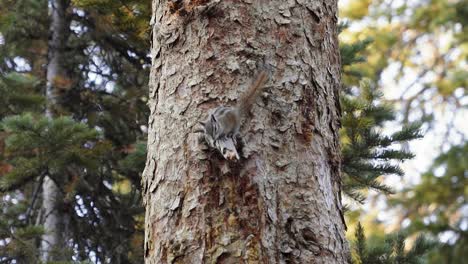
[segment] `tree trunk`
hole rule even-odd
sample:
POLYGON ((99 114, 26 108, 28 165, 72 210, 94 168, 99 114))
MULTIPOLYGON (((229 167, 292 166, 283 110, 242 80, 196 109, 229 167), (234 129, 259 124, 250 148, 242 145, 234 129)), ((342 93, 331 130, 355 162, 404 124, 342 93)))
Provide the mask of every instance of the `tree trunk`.
MULTIPOLYGON (((46 99, 47 103, 46 110, 46 116, 51 119, 55 116, 54 112, 57 105, 56 97, 58 90, 63 88, 68 82, 64 65, 66 43, 69 33, 69 21, 67 18, 66 11, 69 5, 69 0, 54 0, 49 1, 50 15, 50 35, 48 47, 48 55, 47 76, 46 99)), ((44 234, 42 238, 41 247, 41 253, 43 262, 52 261, 69 260, 66 256, 67 243, 68 217, 64 210, 64 196, 54 180, 48 174, 44 179, 42 186, 42 202, 44 234)))
POLYGON ((145 263, 347 263, 349 254, 341 208, 340 193, 340 154, 338 133, 340 114, 338 96, 340 84, 340 60, 337 39, 337 1, 286 1, 282 0, 260 1, 175 1, 153 0, 153 40, 152 55, 153 61, 150 84, 148 156, 143 178, 144 201, 146 208, 145 263), (209 110, 220 105, 235 105, 237 99, 263 68, 271 71, 271 77, 241 130, 244 146, 242 152, 243 158, 238 162, 226 161, 214 150, 208 149, 205 143, 199 141, 198 122, 205 119, 209 110))

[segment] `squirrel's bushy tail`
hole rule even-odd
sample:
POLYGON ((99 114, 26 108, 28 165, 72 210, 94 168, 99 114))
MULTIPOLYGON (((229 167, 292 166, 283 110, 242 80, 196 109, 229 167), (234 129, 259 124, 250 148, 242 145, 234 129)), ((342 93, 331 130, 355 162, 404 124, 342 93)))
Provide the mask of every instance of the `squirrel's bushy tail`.
POLYGON ((268 74, 264 71, 262 71, 251 85, 244 94, 240 97, 238 106, 239 112, 240 110, 241 117, 245 117, 245 116, 250 110, 256 99, 260 93, 264 86, 264 85, 268 79, 268 74))

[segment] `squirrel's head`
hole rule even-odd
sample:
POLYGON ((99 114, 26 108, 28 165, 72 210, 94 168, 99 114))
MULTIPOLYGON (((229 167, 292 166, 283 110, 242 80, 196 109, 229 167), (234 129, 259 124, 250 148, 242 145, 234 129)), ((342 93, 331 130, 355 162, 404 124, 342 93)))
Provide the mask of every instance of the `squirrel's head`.
POLYGON ((207 120, 202 122, 199 122, 202 128, 200 132, 203 132, 204 138, 208 145, 212 148, 218 149, 218 150, 223 156, 227 160, 235 161, 240 159, 240 158, 235 146, 237 141, 231 137, 226 137, 218 138, 214 135, 218 135, 219 124, 215 116, 211 114, 207 120))

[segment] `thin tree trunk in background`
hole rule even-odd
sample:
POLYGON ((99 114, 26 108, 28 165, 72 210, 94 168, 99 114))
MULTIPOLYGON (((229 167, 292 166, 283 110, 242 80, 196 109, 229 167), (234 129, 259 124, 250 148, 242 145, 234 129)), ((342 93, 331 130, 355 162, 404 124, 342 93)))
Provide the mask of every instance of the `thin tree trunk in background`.
POLYGON ((337 1, 286 1, 282 0, 260 1, 175 1, 153 0, 153 40, 152 55, 153 61, 150 84, 148 156, 143 178, 144 201, 146 208, 145 258, 148 263, 346 263, 349 255, 341 209, 340 186, 339 112, 338 91, 340 84, 340 61, 337 37, 337 1), (227 162, 213 151, 207 151, 194 132, 209 110, 222 104, 232 105, 260 70, 269 69, 272 74, 262 96, 258 98, 247 123, 242 128, 244 159, 237 163, 227 162))
MULTIPOLYGON (((57 87, 64 84, 67 80, 64 65, 64 59, 67 39, 69 34, 69 21, 67 18, 66 11, 69 5, 69 0, 54 0, 49 1, 50 17, 50 33, 48 49, 47 81, 46 96, 47 105, 46 108, 46 116, 51 119, 54 117, 54 109, 57 103, 56 101, 57 87)), ((51 261, 70 260, 65 257, 65 252, 67 248, 67 235, 68 218, 67 214, 63 212, 64 207, 63 202, 64 197, 61 191, 54 181, 47 175, 43 181, 42 190, 43 200, 42 204, 43 224, 45 233, 42 238, 41 246, 42 258, 44 262, 51 261)))

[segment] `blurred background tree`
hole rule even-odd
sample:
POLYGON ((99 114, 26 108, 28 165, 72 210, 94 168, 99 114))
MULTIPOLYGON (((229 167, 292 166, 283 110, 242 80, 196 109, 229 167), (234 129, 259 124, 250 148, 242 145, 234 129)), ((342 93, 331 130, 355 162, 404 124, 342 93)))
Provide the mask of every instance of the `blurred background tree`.
MULTIPOLYGON (((140 201, 140 177, 146 158, 147 91, 150 37, 149 26, 151 9, 149 0, 114 1, 110 0, 73 0, 67 12, 70 32, 66 42, 66 76, 57 101, 57 117, 50 120, 44 119, 46 76, 48 62, 49 6, 46 0, 5 0, 0 3, 0 149, 0 263, 39 263, 43 218, 41 211, 41 183, 46 172, 61 175, 58 184, 66 202, 71 223, 67 245, 62 247, 70 261, 91 261, 97 263, 141 263, 143 258, 143 227, 144 213, 140 201)), ((401 1, 389 0, 342 0, 340 19, 345 22, 340 35, 343 66, 342 122, 343 166, 343 191, 348 210, 346 214, 350 241, 354 241, 353 259, 355 263, 373 263, 375 255, 386 256, 381 263, 392 263, 403 259, 433 263, 462 263, 467 244, 468 213, 466 199, 468 153, 464 120, 468 79, 467 62, 467 33, 468 6, 464 1, 434 0, 401 1), (427 255, 423 254, 432 246, 425 239, 417 239, 421 233, 443 244, 427 255), (400 162, 411 158, 415 158, 401 166, 400 162)))
POLYGON ((340 37, 346 55, 346 47, 352 44, 361 43, 358 49, 364 62, 344 66, 344 86, 355 90, 363 76, 384 93, 379 105, 390 104, 396 111, 395 119, 381 127, 381 131, 393 132, 401 125, 420 123, 425 136, 422 140, 409 143, 404 141, 398 149, 402 151, 415 151, 416 158, 402 167, 407 176, 400 178, 390 175, 378 178, 380 183, 392 188, 395 194, 387 197, 373 193, 367 198, 365 206, 351 206, 348 213, 349 237, 353 235, 358 221, 362 222, 368 238, 375 245, 385 245, 385 234, 399 231, 410 237, 409 242, 414 243, 417 236, 422 233, 442 243, 423 259, 425 263, 464 263, 463 251, 467 249, 468 209, 466 199, 468 174, 466 165, 468 154, 466 138, 468 128, 462 117, 466 116, 468 78, 467 53, 467 28, 468 6, 465 1, 432 0, 404 1, 371 0, 367 1, 345 0, 340 2, 341 12, 340 17, 347 25, 340 37))
POLYGON ((146 106, 149 58, 147 52, 149 48, 148 23, 151 9, 149 1, 73 1, 65 14, 69 30, 64 45, 65 61, 60 66, 67 78, 55 79, 56 101, 52 102, 45 97, 46 73, 52 47, 48 46, 51 2, 46 0, 10 0, 0 2, 0 88, 2 95, 0 102, 0 161, 0 263, 39 263, 39 258, 44 255, 40 250, 40 239, 43 233, 44 213, 41 208, 43 175, 51 175, 63 196, 63 205, 60 211, 69 221, 65 244, 55 245, 57 252, 51 252, 49 260, 85 261, 119 263, 142 263, 143 227, 144 211, 141 205, 140 184, 140 174, 144 167, 145 157, 146 126, 148 111, 146 106), (53 118, 44 118, 46 103, 55 110, 53 118))

